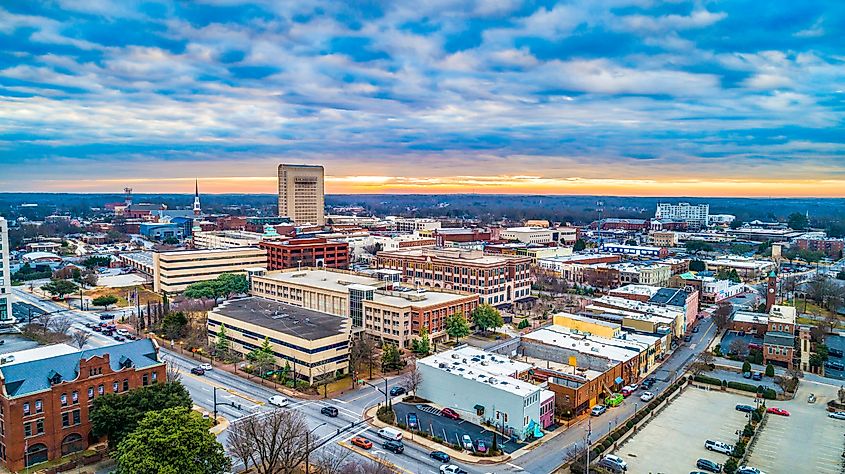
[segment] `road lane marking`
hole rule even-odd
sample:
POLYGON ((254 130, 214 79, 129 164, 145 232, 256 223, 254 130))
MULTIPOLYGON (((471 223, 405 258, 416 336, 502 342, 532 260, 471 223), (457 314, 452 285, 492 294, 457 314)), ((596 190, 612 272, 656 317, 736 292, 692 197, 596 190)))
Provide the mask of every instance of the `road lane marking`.
POLYGON ((184 372, 180 366, 179 372, 183 375, 190 377, 202 383, 219 389, 258 405, 264 405, 265 402, 258 400, 236 391, 220 384, 215 383, 203 377, 192 374, 188 371, 184 372))

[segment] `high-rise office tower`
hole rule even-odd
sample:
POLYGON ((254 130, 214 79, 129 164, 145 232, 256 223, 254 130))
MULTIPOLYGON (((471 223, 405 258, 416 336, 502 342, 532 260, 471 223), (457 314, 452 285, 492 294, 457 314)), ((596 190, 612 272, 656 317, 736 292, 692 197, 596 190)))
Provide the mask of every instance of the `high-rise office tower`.
POLYGON ((289 217, 298 225, 306 224, 325 225, 324 206, 324 167, 316 165, 301 165, 281 164, 278 168, 279 200, 278 199, 279 215, 289 217))
POLYGON ((11 297, 11 275, 9 253, 8 222, 0 215, 0 326, 6 326, 14 323, 15 319, 12 314, 11 297))

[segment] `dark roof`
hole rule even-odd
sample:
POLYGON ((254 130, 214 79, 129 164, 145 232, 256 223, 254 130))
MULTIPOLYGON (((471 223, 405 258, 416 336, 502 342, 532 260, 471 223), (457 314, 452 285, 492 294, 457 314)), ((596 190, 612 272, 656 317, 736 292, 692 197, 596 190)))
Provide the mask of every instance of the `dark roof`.
POLYGON ((685 306, 687 297, 689 296, 687 292, 682 289, 664 288, 660 288, 649 300, 650 303, 661 304, 673 306, 683 307, 685 306))
POLYGON ((249 297, 238 299, 230 300, 214 309, 210 316, 217 314, 303 339, 311 341, 333 336, 344 332, 350 322, 348 318, 329 314, 257 297, 249 297))
POLYGON ((795 336, 791 334, 783 332, 774 331, 770 331, 765 334, 764 339, 764 344, 781 346, 794 347, 795 343, 795 336))
POLYGON ((17 397, 50 389, 50 379, 56 377, 64 381, 71 381, 77 378, 81 360, 109 354, 111 368, 116 371, 122 370, 121 361, 131 360, 132 364, 135 368, 143 368, 160 364, 154 344, 149 338, 135 341, 112 345, 40 359, 0 366, 0 373, 4 379, 6 390, 9 397, 17 397))

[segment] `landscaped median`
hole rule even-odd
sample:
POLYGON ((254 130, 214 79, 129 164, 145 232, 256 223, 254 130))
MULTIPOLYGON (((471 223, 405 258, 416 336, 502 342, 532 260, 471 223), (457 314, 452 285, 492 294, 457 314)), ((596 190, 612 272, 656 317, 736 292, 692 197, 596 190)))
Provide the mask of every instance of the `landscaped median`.
POLYGON ((497 456, 483 457, 474 456, 463 451, 460 451, 427 438, 419 432, 413 433, 397 425, 384 422, 378 416, 378 412, 379 406, 372 406, 364 412, 364 418, 377 428, 390 427, 403 433, 403 441, 414 440, 412 441, 432 451, 442 451, 448 454, 452 458, 462 462, 480 464, 497 464, 510 460, 511 456, 507 454, 497 456))
POLYGON ((724 380, 699 374, 693 377, 692 381, 697 384, 703 384, 717 386, 723 391, 752 396, 759 394, 765 399, 774 400, 778 400, 777 392, 773 389, 760 385, 756 385, 733 381, 724 380))

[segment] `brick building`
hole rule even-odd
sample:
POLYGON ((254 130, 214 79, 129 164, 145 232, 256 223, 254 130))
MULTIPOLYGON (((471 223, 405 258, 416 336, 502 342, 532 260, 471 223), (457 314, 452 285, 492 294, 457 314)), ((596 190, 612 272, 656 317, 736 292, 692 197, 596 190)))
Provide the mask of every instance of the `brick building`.
POLYGON ((828 257, 836 259, 842 258, 845 245, 845 239, 838 239, 830 238, 822 239, 800 238, 794 241, 795 246, 800 249, 815 251, 824 253, 828 257))
POLYGON ((463 243, 472 242, 488 241, 492 239, 491 230, 475 228, 441 228, 433 231, 433 235, 438 246, 445 246, 447 242, 463 243))
POLYGON ((15 471, 83 450, 99 440, 92 433, 88 414, 94 399, 107 393, 123 393, 131 389, 166 381, 165 365, 158 357, 158 348, 151 339, 141 340, 81 351, 64 344, 60 344, 2 355, 4 363, 0 367, 0 459, 8 469, 15 471))
POLYGON ((764 337, 763 352, 763 360, 764 364, 770 363, 784 367, 790 368, 794 367, 795 357, 796 339, 795 335, 796 329, 796 321, 797 313, 796 308, 787 306, 774 305, 769 312, 767 332, 764 337))
POLYGON ((299 267, 320 267, 346 269, 349 264, 349 243, 321 238, 299 238, 280 242, 261 242, 258 247, 267 250, 267 260, 268 270, 276 270, 299 267))

